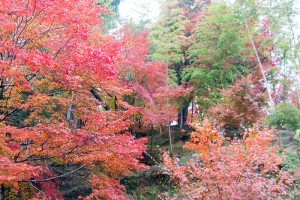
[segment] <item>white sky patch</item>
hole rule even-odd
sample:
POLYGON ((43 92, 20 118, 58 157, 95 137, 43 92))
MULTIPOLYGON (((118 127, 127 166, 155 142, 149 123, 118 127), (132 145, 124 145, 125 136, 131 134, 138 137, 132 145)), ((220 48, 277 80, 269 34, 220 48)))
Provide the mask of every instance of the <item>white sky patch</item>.
POLYGON ((297 22, 297 26, 295 28, 299 36, 300 28, 300 13, 299 15, 300 11, 300 0, 296 0, 295 3, 296 1, 295 6, 295 10, 298 12, 296 16, 295 17, 295 21, 297 22))
POLYGON ((138 23, 144 20, 150 20, 154 22, 158 19, 160 12, 160 5, 159 0, 121 0, 121 2, 119 6, 119 11, 121 18, 127 21, 131 21, 135 23, 138 23))

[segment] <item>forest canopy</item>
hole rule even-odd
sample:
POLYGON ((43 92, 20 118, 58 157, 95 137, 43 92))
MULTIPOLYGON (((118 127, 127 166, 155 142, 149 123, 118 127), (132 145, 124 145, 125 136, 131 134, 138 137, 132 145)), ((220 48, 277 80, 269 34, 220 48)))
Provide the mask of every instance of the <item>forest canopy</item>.
POLYGON ((298 199, 300 191, 300 149, 299 144, 300 98, 299 75, 300 71, 299 12, 296 0, 261 1, 255 0, 218 1, 204 0, 174 0, 162 1, 159 17, 152 23, 147 19, 138 22, 121 20, 119 9, 120 0, 13 0, 0 2, 0 199, 170 199, 235 199, 239 200, 283 198, 298 199))

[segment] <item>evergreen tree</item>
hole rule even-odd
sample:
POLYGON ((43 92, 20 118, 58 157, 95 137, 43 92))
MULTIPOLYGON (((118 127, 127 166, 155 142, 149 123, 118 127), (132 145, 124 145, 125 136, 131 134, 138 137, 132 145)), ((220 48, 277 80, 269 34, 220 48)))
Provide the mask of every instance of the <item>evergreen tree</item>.
MULTIPOLYGON (((174 0, 172 1, 167 1, 163 3, 160 18, 151 31, 149 36, 153 46, 152 45, 153 52, 151 56, 152 59, 162 61, 169 64, 169 77, 172 77, 171 82, 178 86, 182 85, 182 80, 181 73, 183 69, 187 66, 188 62, 186 53, 187 47, 187 41, 186 30, 185 26, 187 23, 187 19, 181 6, 182 5, 180 0, 174 0)), ((178 118, 178 122, 181 127, 185 124, 187 117, 188 108, 189 102, 188 98, 181 98, 181 108, 179 112, 178 118)))

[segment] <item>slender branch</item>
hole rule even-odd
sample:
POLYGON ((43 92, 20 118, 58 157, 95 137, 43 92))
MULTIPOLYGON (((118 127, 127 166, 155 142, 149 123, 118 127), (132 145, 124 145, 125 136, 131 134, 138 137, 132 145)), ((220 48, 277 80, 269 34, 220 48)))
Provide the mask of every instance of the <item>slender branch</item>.
POLYGON ((9 87, 15 86, 13 83, 14 78, 11 78, 8 82, 7 84, 3 84, 1 85, 3 88, 3 93, 7 91, 8 91, 9 87))
POLYGON ((244 16, 244 19, 246 27, 249 37, 250 40, 254 51, 259 65, 260 71, 261 69, 261 74, 262 74, 265 85, 265 86, 267 90, 270 106, 272 109, 274 106, 274 102, 271 95, 271 91, 267 80, 265 75, 264 72, 260 59, 255 45, 249 28, 246 18, 244 16))
MULTIPOLYGON (((17 45, 20 37, 24 30, 26 30, 28 24, 27 17, 26 17, 24 26, 16 38, 15 44, 17 45)), ((26 38, 25 41, 26 43, 26 38)))
POLYGON ((29 184, 29 185, 36 190, 42 194, 43 194, 43 196, 47 198, 46 194, 41 190, 33 185, 30 181, 29 184))
POLYGON ((14 109, 10 112, 5 113, 5 115, 1 120, 0 118, 0 122, 4 121, 4 120, 17 110, 19 109, 17 108, 14 109))
POLYGON ((38 12, 36 13, 36 17, 37 16, 41 15, 44 11, 50 7, 55 5, 60 3, 53 3, 51 4, 50 4, 45 7, 38 12))
MULTIPOLYGON (((30 32, 39 25, 40 25, 43 20, 39 21, 37 24, 33 25, 29 30, 28 28, 28 32, 30 32)), ((35 35, 35 37, 36 37, 36 36, 35 35)))
POLYGON ((12 36, 14 39, 17 34, 19 29, 19 27, 20 27, 22 23, 24 18, 23 17, 22 15, 20 22, 19 22, 14 30, 14 32, 12 36))
POLYGON ((39 188, 35 187, 31 182, 29 182, 30 186, 31 186, 36 190, 40 192, 42 192, 39 188))
POLYGON ((32 13, 33 16, 36 10, 37 0, 34 0, 34 7, 32 13))
POLYGON ((66 42, 65 44, 60 47, 59 48, 54 55, 53 61, 54 60, 55 60, 60 52, 61 52, 62 49, 68 45, 73 38, 74 37, 70 37, 66 42))
POLYGON ((88 164, 84 164, 79 167, 69 172, 67 172, 63 174, 56 176, 40 180, 36 179, 32 180, 25 180, 19 182, 45 182, 50 181, 56 179, 57 179, 68 176, 72 174, 86 166, 88 164))
MULTIPOLYGON (((51 22, 48 28, 44 31, 36 35, 35 37, 37 37, 44 34, 48 32, 52 29, 52 24, 53 26, 54 20, 56 18, 53 17, 51 22)), ((39 23, 40 23, 40 22, 39 21, 39 23)), ((37 23, 37 25, 38 25, 38 24, 37 23)))

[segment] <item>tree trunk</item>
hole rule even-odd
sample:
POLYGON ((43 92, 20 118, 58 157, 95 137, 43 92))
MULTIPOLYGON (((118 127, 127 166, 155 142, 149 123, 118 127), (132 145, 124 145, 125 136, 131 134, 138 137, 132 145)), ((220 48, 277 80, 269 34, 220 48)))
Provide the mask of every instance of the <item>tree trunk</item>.
POLYGON ((265 75, 260 59, 255 45, 249 28, 248 23, 246 19, 247 18, 244 18, 245 24, 249 37, 250 41, 251 41, 252 47, 255 53, 256 58, 262 75, 266 90, 267 90, 268 97, 270 106, 272 109, 274 106, 274 102, 271 95, 271 90, 268 82, 265 75))
POLYGON ((185 125, 187 121, 187 117, 188 113, 189 102, 185 101, 182 106, 182 108, 180 112, 178 114, 178 125, 181 127, 179 128, 183 128, 185 125))
POLYGON ((6 191, 5 188, 3 184, 1 184, 0 198, 0 200, 5 200, 6 198, 5 199, 6 195, 6 191))
POLYGON ((192 123, 193 122, 194 110, 194 99, 192 99, 192 104, 191 117, 190 122, 192 123))

